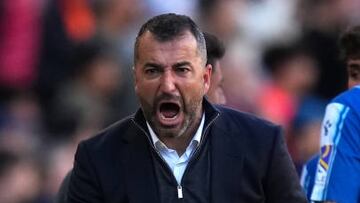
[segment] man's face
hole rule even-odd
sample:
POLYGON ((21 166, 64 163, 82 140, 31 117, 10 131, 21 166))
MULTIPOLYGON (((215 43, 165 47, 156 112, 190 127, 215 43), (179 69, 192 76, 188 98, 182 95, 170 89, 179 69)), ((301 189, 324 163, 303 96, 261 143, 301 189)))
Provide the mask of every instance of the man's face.
POLYGON ((223 78, 222 71, 220 66, 220 62, 219 60, 215 60, 214 66, 215 65, 213 73, 212 71, 211 80, 211 84, 209 90, 207 94, 209 100, 214 103, 219 104, 224 104, 226 103, 226 99, 225 94, 223 88, 223 78))
POLYGON ((178 137, 189 133, 193 133, 202 115, 202 103, 203 97, 209 89, 211 73, 211 67, 204 67, 204 62, 197 48, 197 43, 195 38, 190 32, 186 32, 182 35, 170 41, 162 42, 157 41, 150 32, 146 32, 140 39, 138 49, 138 56, 135 63, 134 73, 135 75, 135 89, 145 116, 147 120, 159 137, 178 137))
POLYGON ((348 59, 347 62, 348 77, 348 87, 350 88, 356 85, 360 84, 360 59, 348 59))

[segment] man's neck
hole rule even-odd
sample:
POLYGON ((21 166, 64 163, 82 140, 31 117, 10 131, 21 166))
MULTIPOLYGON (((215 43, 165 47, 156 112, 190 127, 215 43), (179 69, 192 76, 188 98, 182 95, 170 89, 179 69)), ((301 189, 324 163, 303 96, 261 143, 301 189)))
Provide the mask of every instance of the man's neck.
POLYGON ((167 147, 176 151, 179 157, 186 151, 187 147, 192 139, 194 135, 195 134, 187 134, 189 135, 185 135, 177 137, 165 137, 159 138, 167 147))
POLYGON ((197 120, 196 118, 196 122, 193 122, 191 126, 180 136, 174 137, 164 136, 158 135, 159 140, 161 140, 167 147, 176 151, 179 157, 185 152, 190 143, 200 126, 201 121, 203 116, 203 114, 201 114, 201 115, 197 120))

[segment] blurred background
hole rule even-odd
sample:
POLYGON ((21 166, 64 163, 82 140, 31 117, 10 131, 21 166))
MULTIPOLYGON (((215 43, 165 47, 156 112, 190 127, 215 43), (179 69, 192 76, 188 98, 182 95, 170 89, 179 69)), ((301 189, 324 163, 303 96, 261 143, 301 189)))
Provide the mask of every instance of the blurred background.
POLYGON ((243 111, 254 113, 283 126, 289 150, 299 173, 304 162, 318 151, 320 126, 326 103, 337 94, 346 89, 346 70, 338 54, 337 40, 340 32, 351 25, 360 23, 360 0, 151 0, 2 0, 0 4, 0 203, 45 203, 52 202, 66 173, 72 168, 74 152, 79 141, 94 135, 100 129, 134 112, 138 106, 133 87, 133 80, 131 70, 133 62, 133 45, 138 29, 149 18, 158 14, 170 12, 189 15, 199 24, 202 29, 218 36, 226 44, 226 53, 220 64, 225 78, 223 86, 228 106, 243 111))

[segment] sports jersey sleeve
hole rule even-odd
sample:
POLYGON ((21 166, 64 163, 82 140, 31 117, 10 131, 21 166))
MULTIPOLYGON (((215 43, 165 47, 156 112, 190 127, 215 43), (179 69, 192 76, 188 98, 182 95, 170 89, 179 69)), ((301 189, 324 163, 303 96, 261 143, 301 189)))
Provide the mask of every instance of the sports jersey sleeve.
POLYGON ((360 180, 359 160, 356 161, 359 152, 357 147, 352 147, 353 137, 358 135, 352 131, 353 126, 359 125, 359 123, 354 123, 350 107, 341 103, 332 102, 327 106, 325 116, 322 124, 321 135, 321 147, 320 158, 317 164, 315 176, 315 180, 311 195, 311 201, 334 201, 338 203, 353 203, 360 202, 359 196, 360 180))
POLYGON ((302 170, 300 182, 306 194, 308 200, 310 200, 310 198, 314 185, 314 181, 317 165, 319 159, 319 155, 317 154, 308 161, 304 166, 302 170))

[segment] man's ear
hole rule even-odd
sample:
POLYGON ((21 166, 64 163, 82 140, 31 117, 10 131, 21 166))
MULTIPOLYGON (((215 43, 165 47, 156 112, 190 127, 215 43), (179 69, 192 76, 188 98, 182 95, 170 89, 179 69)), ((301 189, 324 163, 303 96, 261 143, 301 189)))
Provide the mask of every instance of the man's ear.
POLYGON ((212 67, 212 65, 211 64, 207 64, 205 68, 204 75, 203 74, 204 84, 204 93, 206 94, 208 91, 210 87, 211 83, 212 67))

